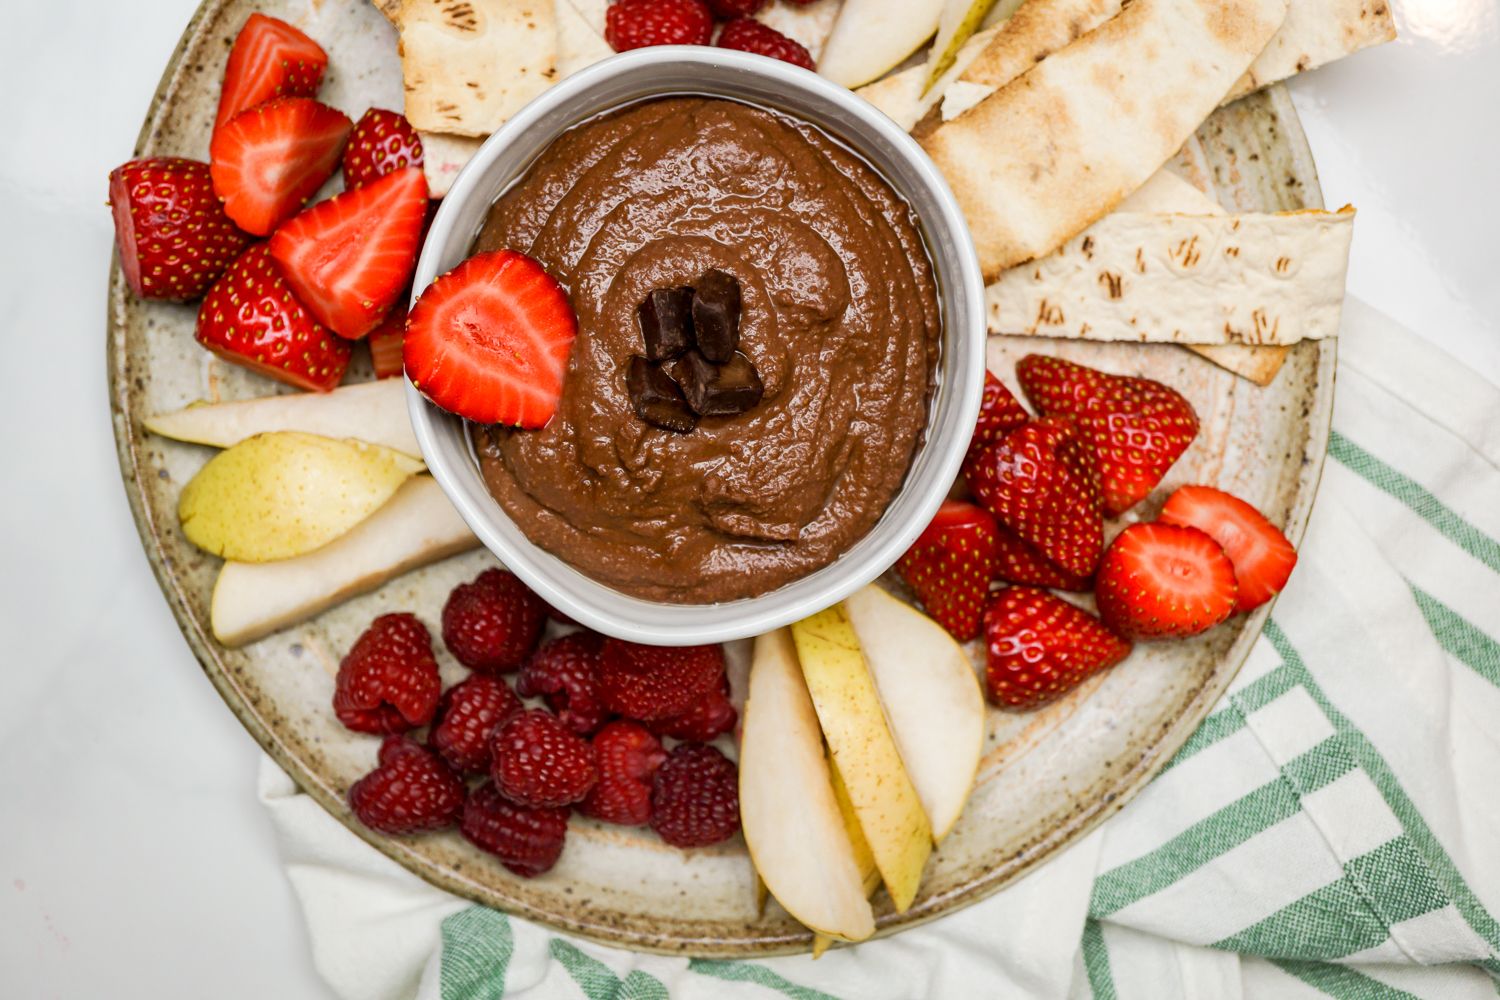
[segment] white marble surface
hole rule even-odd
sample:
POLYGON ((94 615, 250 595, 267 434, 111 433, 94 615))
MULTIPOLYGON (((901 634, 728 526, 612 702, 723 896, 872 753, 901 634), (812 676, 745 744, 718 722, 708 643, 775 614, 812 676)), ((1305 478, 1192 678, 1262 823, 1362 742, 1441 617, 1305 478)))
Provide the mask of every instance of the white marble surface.
MULTIPOLYGON (((0 289, 7 374, 0 396, 0 436, 11 459, 0 501, 0 959, 5 996, 18 998, 198 996, 293 999, 329 996, 313 970, 294 900, 279 870, 266 819, 254 800, 255 746, 212 690, 176 630, 136 541, 117 472, 105 395, 103 321, 111 228, 104 203, 106 171, 128 156, 151 92, 196 0, 56 0, 12 3, 0 39, 0 136, 0 289)), ((1500 149, 1495 103, 1500 97, 1500 7, 1492 0, 1398 0, 1401 41, 1306 76, 1293 84, 1330 206, 1352 201, 1360 210, 1349 288, 1500 382, 1499 196, 1494 185, 1500 149)))

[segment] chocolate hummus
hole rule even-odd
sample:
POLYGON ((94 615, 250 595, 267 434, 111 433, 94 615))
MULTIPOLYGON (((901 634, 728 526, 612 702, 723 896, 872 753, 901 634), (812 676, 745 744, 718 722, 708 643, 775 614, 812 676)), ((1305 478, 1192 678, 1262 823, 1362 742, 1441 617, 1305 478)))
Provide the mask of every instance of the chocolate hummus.
POLYGON ((607 585, 651 600, 699 603, 757 596, 832 561, 870 529, 900 486, 924 427, 940 329, 932 270, 908 207, 870 166, 819 130, 771 112, 720 99, 671 98, 645 103, 576 127, 558 139, 492 209, 476 249, 512 248, 533 255, 568 290, 579 321, 558 413, 543 430, 477 429, 476 443, 487 487, 531 540, 607 585), (704 416, 689 433, 674 433, 639 420, 627 391, 626 369, 645 351, 637 309, 653 290, 690 285, 714 268, 738 279, 742 297, 738 346, 763 381, 764 397, 751 410, 731 416, 704 416))

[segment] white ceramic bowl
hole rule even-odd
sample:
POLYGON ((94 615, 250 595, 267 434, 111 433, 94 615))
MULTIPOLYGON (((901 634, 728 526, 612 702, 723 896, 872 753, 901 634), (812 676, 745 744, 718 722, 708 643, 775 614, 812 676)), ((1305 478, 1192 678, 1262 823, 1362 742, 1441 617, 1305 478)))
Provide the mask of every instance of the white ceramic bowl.
POLYGON ((870 532, 829 565, 760 596, 721 603, 692 605, 648 601, 627 595, 589 577, 531 542, 485 489, 464 421, 435 407, 408 384, 409 413, 426 463, 456 508, 483 543, 553 607, 606 634, 646 643, 676 645, 723 641, 762 633, 826 608, 887 571, 931 519, 956 476, 974 426, 982 391, 986 330, 982 280, 968 227, 944 179, 910 136, 868 102, 810 72, 776 60, 711 47, 655 47, 619 54, 570 76, 531 102, 484 143, 441 203, 419 261, 414 286, 418 291, 466 258, 492 204, 566 128, 612 109, 652 97, 686 93, 730 98, 778 110, 822 128, 863 155, 914 208, 938 279, 943 328, 937 387, 931 398, 927 433, 913 458, 904 484, 870 532))

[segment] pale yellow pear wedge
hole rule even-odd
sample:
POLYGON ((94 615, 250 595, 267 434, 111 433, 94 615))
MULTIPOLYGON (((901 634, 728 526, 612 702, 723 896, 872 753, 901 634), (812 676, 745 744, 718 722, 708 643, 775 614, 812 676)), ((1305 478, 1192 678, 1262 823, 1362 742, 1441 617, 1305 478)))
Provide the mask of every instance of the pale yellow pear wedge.
POLYGON ((845 0, 817 61, 817 70, 819 74, 843 86, 854 88, 876 79, 898 65, 931 38, 936 30, 944 7, 944 0, 845 0))
MULTIPOLYGON (((863 877, 863 888, 867 899, 881 884, 881 877, 868 842, 860 826, 847 790, 836 767, 830 767, 830 779, 846 832, 853 851, 856 863, 863 877)), ((813 959, 819 958, 831 945, 834 939, 822 934, 815 934, 812 952, 813 959)))
POLYGON ((178 512, 184 534, 198 547, 229 560, 264 562, 299 556, 331 542, 382 506, 410 476, 422 469, 422 463, 400 452, 350 439, 334 439, 298 432, 275 432, 254 436, 216 455, 188 482, 179 499, 178 512))
POLYGON ((792 629, 804 678, 833 761, 845 784, 849 798, 895 908, 904 912, 914 899, 932 844, 932 828, 900 757, 870 671, 853 628, 841 604, 793 624, 792 629))
POLYGON ((873 584, 848 597, 843 603, 870 668, 902 760, 930 821, 935 841, 941 841, 956 822, 969 797, 983 750, 986 714, 984 697, 970 659, 946 631, 928 616, 873 584))
POLYGON ((998 5, 1013 11, 1019 4, 1020 0, 961 0, 947 0, 941 14, 938 29, 925 68, 924 95, 951 68, 960 49, 974 33, 980 29, 998 5))
POLYGON ((196 403, 177 411, 149 417, 144 422, 148 431, 180 441, 227 448, 258 434, 277 431, 298 431, 333 438, 353 438, 396 450, 416 459, 421 455, 408 415, 404 379, 395 378, 343 386, 327 393, 299 392, 217 403, 196 403))
POLYGON ((831 783, 819 725, 790 632, 785 627, 755 639, 739 748, 739 792, 742 829, 753 865, 769 891, 793 917, 817 933, 849 941, 864 940, 874 933, 874 918, 831 783))

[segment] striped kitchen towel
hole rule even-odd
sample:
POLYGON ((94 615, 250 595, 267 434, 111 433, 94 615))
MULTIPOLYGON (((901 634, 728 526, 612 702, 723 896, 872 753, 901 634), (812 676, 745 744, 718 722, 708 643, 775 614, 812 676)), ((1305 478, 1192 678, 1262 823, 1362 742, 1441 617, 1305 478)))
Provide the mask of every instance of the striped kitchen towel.
POLYGON ((1329 460, 1296 572, 1262 637, 1228 693, 1159 777, 1111 821, 1006 891, 949 917, 895 936, 825 955, 749 962, 687 960, 634 954, 577 941, 434 890, 358 840, 303 796, 269 760, 262 767, 262 796, 271 812, 292 884, 305 908, 317 967, 341 997, 433 1000, 719 998, 821 1000, 1011 997, 1165 1000, 1208 998, 1494 998, 1500 995, 1500 460, 1500 390, 1368 307, 1351 300, 1346 308, 1329 460))

